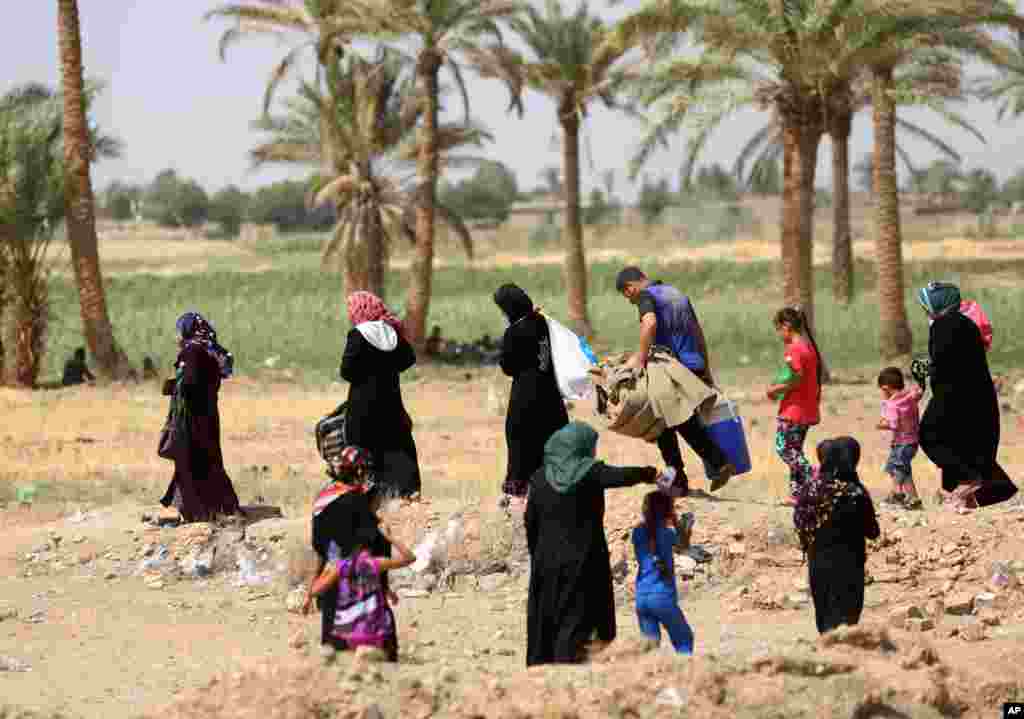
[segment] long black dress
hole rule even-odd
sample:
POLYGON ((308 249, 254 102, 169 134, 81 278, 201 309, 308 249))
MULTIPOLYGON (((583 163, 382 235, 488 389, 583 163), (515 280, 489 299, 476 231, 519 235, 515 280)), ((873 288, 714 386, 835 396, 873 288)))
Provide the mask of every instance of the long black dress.
POLYGON ((527 665, 578 662, 584 645, 595 632, 600 641, 612 641, 616 635, 615 605, 608 547, 604 531, 605 490, 651 482, 657 473, 654 468, 631 467, 625 468, 614 467, 598 462, 569 494, 558 494, 546 480, 543 469, 537 471, 532 480, 525 515, 526 531, 531 563, 527 616, 527 665))
POLYGON ((542 316, 532 311, 532 306, 530 313, 510 325, 504 334, 500 363, 502 371, 513 379, 505 427, 508 461, 506 478, 502 490, 507 494, 519 497, 525 496, 532 476, 542 464, 545 444, 554 433, 569 423, 569 419, 563 399, 558 388, 551 359, 550 341, 547 323, 542 316))
MULTIPOLYGON (((188 450, 175 461, 174 475, 161 502, 165 507, 173 504, 186 522, 207 521, 219 515, 234 514, 239 510, 239 500, 224 466, 220 440, 218 397, 221 381, 219 364, 202 348, 190 343, 179 354, 178 360, 183 369, 181 387, 189 413, 188 432, 188 450)), ((173 384, 164 388, 164 395, 172 393, 173 384)))
POLYGON ((416 363, 415 351, 407 341, 399 336, 397 347, 390 351, 380 349, 369 342, 357 329, 353 328, 348 335, 340 370, 341 378, 350 383, 346 422, 346 438, 349 444, 369 450, 373 457, 375 481, 387 492, 401 496, 409 496, 421 491, 421 482, 417 451, 412 432, 412 424, 402 400, 399 375, 416 363))
POLYGON ((953 311, 937 318, 931 326, 929 339, 932 397, 923 415, 920 427, 920 445, 923 452, 942 472, 943 490, 952 491, 961 483, 981 482, 983 486, 974 496, 981 507, 1008 500, 1018 491, 996 459, 1000 436, 1000 423, 998 399, 987 362, 983 341, 977 325, 963 314, 953 311))
POLYGON ((837 503, 828 520, 816 531, 814 542, 808 549, 809 582, 814 604, 817 629, 821 634, 842 625, 857 625, 863 609, 865 585, 866 539, 877 539, 881 532, 870 496, 866 492, 853 498, 846 498, 837 503))

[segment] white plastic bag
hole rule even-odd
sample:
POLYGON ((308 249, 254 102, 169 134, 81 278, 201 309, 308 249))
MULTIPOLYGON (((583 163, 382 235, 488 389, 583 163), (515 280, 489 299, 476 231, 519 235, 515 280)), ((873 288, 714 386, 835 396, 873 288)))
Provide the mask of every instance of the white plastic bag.
POLYGON ((563 398, 577 401, 586 399, 594 395, 594 383, 589 373, 593 364, 584 351, 579 336, 550 317, 545 316, 548 325, 551 345, 551 355, 558 386, 563 398))

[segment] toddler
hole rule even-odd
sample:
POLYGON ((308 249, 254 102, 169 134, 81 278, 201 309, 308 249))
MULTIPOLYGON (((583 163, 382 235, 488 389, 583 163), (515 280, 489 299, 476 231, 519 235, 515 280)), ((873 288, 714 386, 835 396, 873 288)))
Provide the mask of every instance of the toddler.
POLYGON ((921 509, 922 505, 913 480, 911 463, 918 450, 919 442, 919 404, 924 391, 919 387, 906 388, 902 371, 894 366, 882 370, 878 378, 878 384, 883 398, 881 419, 877 428, 892 433, 891 449, 884 470, 893 480, 893 491, 881 502, 888 505, 904 507, 908 509, 921 509))

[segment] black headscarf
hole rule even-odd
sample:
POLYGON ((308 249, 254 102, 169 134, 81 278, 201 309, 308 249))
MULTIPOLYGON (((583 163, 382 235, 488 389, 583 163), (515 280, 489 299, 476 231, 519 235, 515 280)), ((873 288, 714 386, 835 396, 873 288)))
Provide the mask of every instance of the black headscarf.
POLYGON ((494 295, 494 301, 504 313, 510 324, 518 322, 534 312, 534 305, 527 293, 515 284, 509 283, 498 288, 494 295))
POLYGON ((837 506, 842 502, 854 500, 866 493, 856 470, 861 454, 860 444, 852 437, 846 436, 824 441, 817 446, 821 464, 815 476, 804 484, 797 494, 797 502, 794 512, 794 523, 804 551, 808 550, 813 544, 817 530, 828 522, 837 506))

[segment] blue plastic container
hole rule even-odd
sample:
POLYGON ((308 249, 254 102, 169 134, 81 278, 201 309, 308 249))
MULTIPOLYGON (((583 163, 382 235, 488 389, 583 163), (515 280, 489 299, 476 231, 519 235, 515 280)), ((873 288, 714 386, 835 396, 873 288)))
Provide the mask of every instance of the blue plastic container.
MULTIPOLYGON (((750 472, 752 468, 749 451, 741 418, 738 413, 735 403, 727 400, 720 400, 711 411, 701 418, 712 441, 716 443, 736 469, 734 476, 745 474, 750 472)), ((705 470, 707 478, 712 479, 718 474, 705 463, 705 470)))

